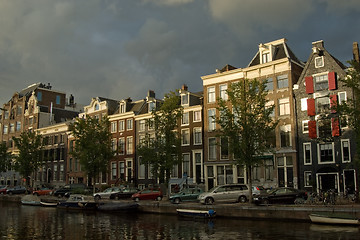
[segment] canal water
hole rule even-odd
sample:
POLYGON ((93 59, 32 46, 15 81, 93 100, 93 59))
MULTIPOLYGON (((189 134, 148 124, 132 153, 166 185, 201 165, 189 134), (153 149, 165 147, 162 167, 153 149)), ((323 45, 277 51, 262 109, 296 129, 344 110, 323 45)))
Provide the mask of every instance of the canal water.
POLYGON ((273 239, 279 240, 284 239, 360 239, 359 231, 359 227, 345 227, 318 225, 308 223, 273 221, 263 221, 217 218, 211 221, 205 220, 195 220, 174 216, 148 214, 126 214, 112 213, 90 212, 68 211, 60 209, 31 206, 24 206, 13 203, 0 202, 0 239, 12 239, 16 240, 37 239, 63 239, 67 240, 90 239, 108 240, 123 239, 218 239, 226 240, 229 239, 256 239, 260 240, 273 239))

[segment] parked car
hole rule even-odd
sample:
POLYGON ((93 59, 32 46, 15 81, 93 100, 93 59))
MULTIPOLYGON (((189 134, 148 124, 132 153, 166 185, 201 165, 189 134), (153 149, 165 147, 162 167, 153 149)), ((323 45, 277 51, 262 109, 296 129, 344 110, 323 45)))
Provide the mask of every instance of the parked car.
POLYGON ((159 201, 162 200, 163 195, 161 190, 159 189, 161 188, 148 188, 141 190, 142 191, 136 193, 131 196, 132 199, 136 201, 143 200, 155 200, 159 201))
POLYGON ((199 188, 185 188, 187 189, 183 189, 181 192, 177 193, 176 194, 169 197, 169 200, 173 203, 179 204, 180 202, 187 201, 197 201, 198 196, 203 192, 203 190, 199 188))
POLYGON ((52 195, 53 191, 53 189, 47 188, 41 188, 37 190, 35 190, 33 191, 33 195, 38 195, 36 196, 45 195, 52 195))
POLYGON ((121 188, 119 192, 113 193, 110 195, 110 199, 114 199, 116 200, 130 198, 132 197, 132 195, 139 192, 139 189, 133 188, 123 188, 122 190, 121 188))
POLYGON ((23 186, 17 185, 19 186, 11 187, 13 188, 8 188, 6 193, 11 195, 14 194, 23 194, 27 193, 27 189, 23 186))
POLYGON ((6 194, 7 188, 7 186, 3 185, 1 185, 0 188, 0 194, 6 194))
POLYGON ((75 193, 84 194, 89 193, 92 191, 84 184, 68 184, 58 189, 54 192, 54 196, 60 197, 64 197, 64 196, 68 197, 71 193, 75 193))
POLYGON ((244 184, 230 184, 226 185, 220 185, 213 188, 207 192, 202 193, 198 196, 198 200, 203 204, 212 204, 215 202, 236 202, 245 203, 249 198, 250 193, 248 186, 244 184))
POLYGON ((261 194, 257 196, 254 197, 253 200, 255 204, 270 204, 277 203, 290 204, 294 204, 295 200, 298 198, 302 198, 306 200, 307 198, 307 193, 304 191, 288 187, 282 187, 278 188, 275 188, 265 194, 261 194))
POLYGON ((106 188, 103 192, 98 192, 93 194, 95 200, 99 200, 103 198, 110 198, 111 195, 115 193, 117 193, 121 191, 120 188, 116 187, 106 188))
POLYGON ((264 194, 267 192, 265 188, 262 186, 252 186, 252 194, 253 196, 257 195, 264 194))

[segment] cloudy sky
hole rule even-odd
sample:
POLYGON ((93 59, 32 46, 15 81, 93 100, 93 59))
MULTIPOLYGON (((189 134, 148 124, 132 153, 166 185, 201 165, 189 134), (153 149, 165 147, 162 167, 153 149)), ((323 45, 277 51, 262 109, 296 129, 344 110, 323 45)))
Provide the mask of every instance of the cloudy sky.
POLYGON ((56 89, 74 95, 76 103, 89 104, 92 97, 100 96, 119 100, 129 97, 135 100, 144 98, 149 89, 154 90, 157 98, 162 98, 164 93, 180 88, 185 82, 193 92, 202 90, 202 76, 214 73, 216 68, 221 68, 227 64, 242 68, 246 67, 257 51, 259 43, 264 43, 282 38, 288 39, 288 44, 300 60, 306 61, 311 51, 311 42, 324 39, 326 49, 344 63, 352 58, 352 42, 360 42, 360 0, 167 0, 0 0, 0 104, 6 103, 14 93, 34 83, 49 83, 56 89))

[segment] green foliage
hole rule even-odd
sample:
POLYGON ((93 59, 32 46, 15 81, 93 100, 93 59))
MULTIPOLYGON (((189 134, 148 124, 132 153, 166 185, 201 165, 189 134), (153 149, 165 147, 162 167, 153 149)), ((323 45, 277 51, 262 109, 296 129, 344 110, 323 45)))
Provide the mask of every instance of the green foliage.
POLYGON ((34 174, 42 164, 43 161, 42 156, 42 151, 43 145, 42 140, 42 136, 32 131, 22 132, 19 138, 12 137, 15 144, 20 153, 15 157, 15 168, 22 176, 26 178, 27 185, 30 185, 29 178, 33 172, 34 174))
POLYGON ((8 149, 6 145, 6 143, 2 142, 4 143, 0 143, 0 172, 4 172, 8 170, 9 167, 11 167, 11 154, 8 153, 8 149))
POLYGON ((111 142, 110 123, 107 117, 100 120, 94 117, 87 116, 87 117, 83 119, 79 118, 73 123, 69 127, 70 130, 75 139, 75 145, 74 150, 70 153, 74 158, 78 159, 81 165, 83 170, 94 180, 98 177, 101 172, 108 172, 108 163, 110 159, 114 156, 114 152, 112 151, 111 142))
POLYGON ((182 117, 183 109, 179 104, 179 97, 173 92, 166 94, 163 102, 159 109, 154 109, 152 113, 152 119, 147 122, 154 127, 155 137, 154 139, 150 139, 148 135, 144 141, 137 148, 138 155, 141 156, 141 164, 149 165, 154 176, 160 180, 160 183, 168 182, 173 166, 181 162, 181 140, 178 133, 175 130, 177 126, 178 120, 182 117))
POLYGON ((274 110, 274 106, 267 106, 267 99, 266 82, 255 80, 244 79, 238 82, 233 83, 227 91, 228 95, 228 100, 218 99, 218 110, 220 115, 215 121, 220 125, 219 136, 228 138, 229 148, 229 153, 233 155, 236 163, 240 166, 245 165, 248 173, 248 181, 251 186, 251 170, 252 166, 262 163, 262 155, 271 150, 271 141, 274 136, 274 130, 279 122, 273 120, 271 116, 274 110))

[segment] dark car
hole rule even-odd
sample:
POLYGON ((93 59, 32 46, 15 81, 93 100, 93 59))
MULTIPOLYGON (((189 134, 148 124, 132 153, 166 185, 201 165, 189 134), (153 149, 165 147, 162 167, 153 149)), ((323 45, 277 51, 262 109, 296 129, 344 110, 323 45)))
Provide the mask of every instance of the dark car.
POLYGON ((275 188, 267 193, 265 194, 261 194, 254 197, 253 200, 255 204, 266 204, 264 205, 276 203, 290 204, 294 204, 295 200, 299 198, 305 199, 306 201, 307 197, 307 193, 303 191, 296 189, 288 187, 281 187, 279 188, 275 188))
POLYGON ((116 200, 130 198, 132 197, 132 195, 140 191, 138 190, 140 189, 132 188, 124 188, 119 191, 120 192, 113 193, 110 195, 110 199, 114 199, 116 200))
POLYGON ((92 191, 84 184, 69 184, 60 188, 55 191, 54 191, 53 195, 58 197, 62 197, 66 196, 67 197, 72 193, 78 193, 80 194, 89 193, 92 191))
POLYGON ((143 200, 155 200, 159 201, 162 199, 163 195, 160 189, 158 188, 146 188, 148 189, 143 189, 143 190, 137 193, 133 194, 131 198, 136 201, 143 200))
POLYGON ((177 204, 184 201, 197 201, 198 196, 203 192, 202 189, 198 188, 187 188, 185 189, 184 189, 180 192, 173 195, 169 197, 169 199, 172 203, 176 203, 177 204))
POLYGON ((11 195, 14 194, 23 194, 27 193, 27 189, 23 186, 17 185, 19 186, 16 186, 12 188, 8 188, 6 193, 11 195))

